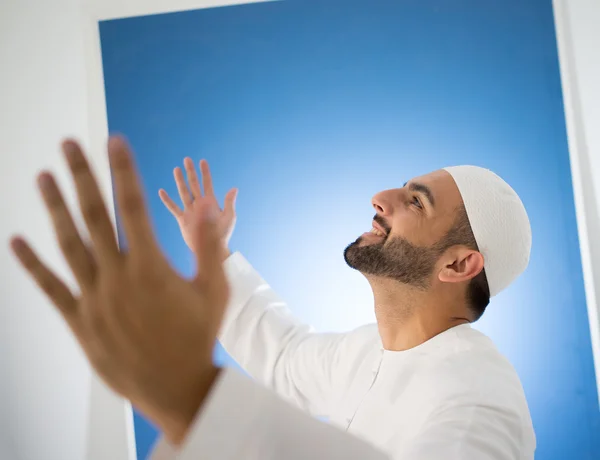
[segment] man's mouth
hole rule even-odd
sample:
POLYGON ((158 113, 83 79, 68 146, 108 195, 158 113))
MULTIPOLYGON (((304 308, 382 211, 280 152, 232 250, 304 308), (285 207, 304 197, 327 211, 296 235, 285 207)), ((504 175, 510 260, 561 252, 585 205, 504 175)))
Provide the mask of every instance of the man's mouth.
POLYGON ((385 237, 387 236, 387 232, 385 231, 381 225, 380 225, 374 220, 372 224, 372 228, 369 232, 373 234, 380 237, 385 237))
POLYGON ((384 233, 378 229, 374 227, 370 230, 370 234, 371 233, 375 235, 380 237, 384 237, 386 236, 385 233, 384 233))

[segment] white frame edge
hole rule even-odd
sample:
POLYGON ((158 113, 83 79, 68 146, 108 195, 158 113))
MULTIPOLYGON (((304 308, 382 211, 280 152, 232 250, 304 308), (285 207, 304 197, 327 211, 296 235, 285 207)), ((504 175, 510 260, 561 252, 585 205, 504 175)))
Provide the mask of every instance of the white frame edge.
POLYGON ((600 290, 600 279, 596 279, 595 270, 600 274, 600 257, 594 264, 592 253, 600 255, 600 245, 595 246, 590 234, 592 226, 590 221, 596 213, 591 169, 589 165, 589 150, 587 145, 583 117, 580 92, 576 72, 575 58, 571 27, 568 9, 568 0, 553 0, 553 6, 565 116, 568 138, 569 153, 582 266, 590 332, 598 396, 600 402, 600 322, 597 290, 600 290))
MULTIPOLYGON (((105 384, 93 370, 90 382, 89 410, 87 424, 86 460, 102 460, 109 458, 116 460, 137 460, 137 456, 133 412, 130 402, 120 397, 105 384)), ((105 152, 108 135, 108 125, 99 30, 99 19, 97 14, 84 6, 81 19, 86 71, 88 132, 87 141, 87 148, 94 166, 99 169, 98 180, 103 193, 109 203, 113 203, 112 183, 109 162, 105 152)), ((109 205, 110 216, 116 229, 116 219, 114 207, 109 205)))
POLYGON ((130 1, 120 2, 117 0, 110 0, 98 5, 94 12, 94 16, 97 21, 116 19, 120 19, 129 17, 142 16, 180 12, 208 8, 274 1, 278 0, 174 0, 170 2, 163 0, 130 1))

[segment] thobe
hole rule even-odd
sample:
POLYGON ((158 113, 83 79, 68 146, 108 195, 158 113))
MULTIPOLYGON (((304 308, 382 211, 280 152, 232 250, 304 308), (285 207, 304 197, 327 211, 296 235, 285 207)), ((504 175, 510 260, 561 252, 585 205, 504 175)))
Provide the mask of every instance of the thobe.
POLYGON ((161 440, 152 459, 215 460, 246 459, 276 460, 325 459, 462 460, 530 460, 534 457, 535 437, 527 404, 520 381, 513 367, 486 336, 468 325, 454 327, 408 351, 390 351, 383 348, 376 325, 366 325, 348 333, 318 334, 292 316, 286 305, 243 257, 240 253, 233 253, 224 266, 231 286, 231 297, 219 338, 227 351, 254 379, 249 379, 232 369, 223 370, 178 452, 161 440), (329 425, 306 414, 328 418, 329 425))

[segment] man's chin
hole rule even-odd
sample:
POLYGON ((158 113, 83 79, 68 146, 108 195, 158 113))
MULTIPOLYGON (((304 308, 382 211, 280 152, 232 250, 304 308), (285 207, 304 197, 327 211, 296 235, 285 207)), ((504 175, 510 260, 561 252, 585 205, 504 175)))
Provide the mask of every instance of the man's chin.
MULTIPOLYGON (((377 243, 372 242, 365 239, 358 238, 356 241, 347 246, 344 252, 344 257, 345 261, 349 267, 358 271, 366 275, 369 270, 364 269, 373 263, 368 261, 369 257, 365 258, 365 255, 369 253, 375 253, 379 251, 376 249, 377 243)), ((372 259, 373 254, 371 256, 372 259)))

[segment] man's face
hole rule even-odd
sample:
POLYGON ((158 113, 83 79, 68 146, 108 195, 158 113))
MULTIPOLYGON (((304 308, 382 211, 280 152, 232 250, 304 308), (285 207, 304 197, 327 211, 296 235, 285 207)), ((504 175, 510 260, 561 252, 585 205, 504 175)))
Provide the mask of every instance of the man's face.
POLYGON ((448 172, 441 170, 409 181, 403 188, 383 191, 373 197, 372 204, 376 211, 372 225, 372 230, 362 235, 345 249, 344 256, 348 265, 364 274, 394 279, 403 283, 423 288, 428 286, 438 260, 445 249, 444 238, 454 224, 458 209, 462 202, 457 186, 448 172))

